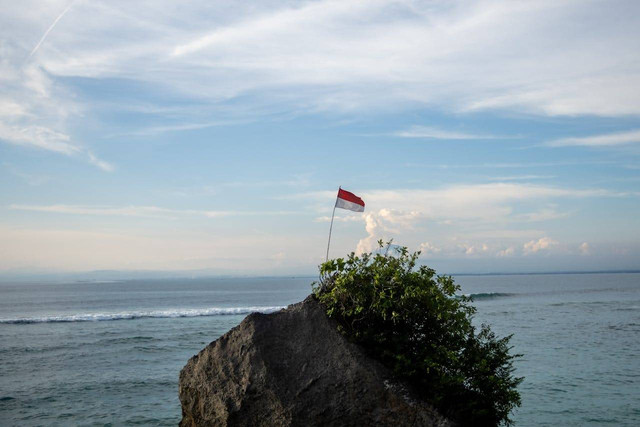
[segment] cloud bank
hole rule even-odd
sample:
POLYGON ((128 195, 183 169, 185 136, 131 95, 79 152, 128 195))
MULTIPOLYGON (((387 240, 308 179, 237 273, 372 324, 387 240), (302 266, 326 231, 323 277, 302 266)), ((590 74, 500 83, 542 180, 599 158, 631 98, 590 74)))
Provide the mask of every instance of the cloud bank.
MULTIPOLYGON (((427 106, 445 111, 512 110, 545 115, 588 115, 615 116, 640 115, 640 31, 635 18, 640 14, 640 3, 633 1, 484 1, 475 2, 431 0, 277 1, 237 5, 196 0, 186 5, 166 0, 149 2, 53 0, 44 4, 36 0, 4 4, 0 25, 5 29, 1 38, 0 82, 5 89, 0 97, 0 140, 82 158, 107 172, 114 167, 98 157, 85 141, 78 141, 68 124, 93 108, 75 96, 74 79, 83 78, 97 81, 128 82, 126 86, 165 93, 182 105, 166 116, 168 105, 159 99, 137 98, 136 90, 128 91, 126 109, 149 103, 158 116, 168 118, 167 128, 179 129, 189 117, 207 123, 250 117, 307 112, 328 111, 332 113, 408 108, 427 106)), ((478 139, 486 136, 418 128, 405 132, 404 136, 455 139, 478 139)), ((558 140, 557 144, 602 145, 632 137, 619 135, 610 139, 558 140)))

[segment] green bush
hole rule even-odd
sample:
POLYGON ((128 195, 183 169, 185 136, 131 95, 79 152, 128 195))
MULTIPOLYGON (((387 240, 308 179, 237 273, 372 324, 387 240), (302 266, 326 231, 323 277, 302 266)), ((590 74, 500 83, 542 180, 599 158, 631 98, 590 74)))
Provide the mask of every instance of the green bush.
POLYGON ((523 379, 514 376, 513 360, 521 355, 510 355, 509 336, 500 339, 484 324, 477 330, 471 322, 476 309, 470 305, 470 298, 456 295, 459 288, 450 276, 437 276, 434 270, 425 266, 415 267, 419 252, 410 255, 407 248, 395 248, 396 256, 365 254, 359 257, 352 253, 345 259, 340 258, 323 263, 320 267, 320 282, 312 284, 314 293, 325 308, 328 315, 338 321, 340 331, 354 342, 360 344, 398 376, 413 385, 416 391, 448 417, 464 425, 511 425, 509 414, 513 408, 520 405, 520 396, 516 388, 523 379))

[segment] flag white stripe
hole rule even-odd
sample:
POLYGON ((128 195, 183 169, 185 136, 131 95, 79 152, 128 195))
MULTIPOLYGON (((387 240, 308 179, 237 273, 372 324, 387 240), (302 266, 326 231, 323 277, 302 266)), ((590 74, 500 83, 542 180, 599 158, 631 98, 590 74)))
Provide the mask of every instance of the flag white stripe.
POLYGON ((364 206, 339 198, 337 198, 335 206, 339 208, 341 208, 349 210, 356 212, 363 212, 364 210, 364 206))

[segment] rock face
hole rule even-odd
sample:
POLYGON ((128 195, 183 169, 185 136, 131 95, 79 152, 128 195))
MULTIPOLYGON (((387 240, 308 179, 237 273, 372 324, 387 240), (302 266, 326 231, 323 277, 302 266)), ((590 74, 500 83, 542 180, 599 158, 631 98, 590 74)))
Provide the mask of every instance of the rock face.
POLYGON ((304 301, 272 314, 250 314, 242 323, 208 346, 190 360, 180 373, 179 392, 183 417, 179 426, 387 426, 448 426, 453 425, 437 413, 427 404, 412 397, 405 387, 393 380, 390 372, 377 362, 367 357, 359 347, 349 342, 337 331, 336 326, 312 296, 304 301))

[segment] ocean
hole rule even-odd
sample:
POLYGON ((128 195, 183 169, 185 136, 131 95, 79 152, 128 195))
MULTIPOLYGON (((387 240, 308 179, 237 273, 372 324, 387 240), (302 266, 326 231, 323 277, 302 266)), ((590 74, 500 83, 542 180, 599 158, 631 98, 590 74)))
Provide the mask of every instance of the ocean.
MULTIPOLYGON (((179 371, 191 356, 237 324, 251 311, 271 312, 307 297, 313 278, 236 278, 232 279, 181 279, 62 283, 0 283, 0 425, 176 425, 181 417, 177 388, 179 371)), ((500 335, 512 334, 513 351, 525 355, 516 362, 517 375, 526 377, 520 388, 523 405, 512 415, 517 426, 582 426, 595 425, 640 426, 640 273, 617 274, 569 274, 456 276, 464 294, 471 295, 478 311, 474 321, 489 324, 500 335)))

